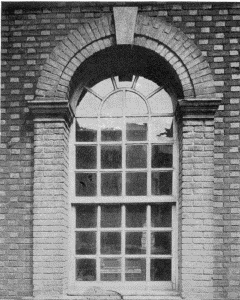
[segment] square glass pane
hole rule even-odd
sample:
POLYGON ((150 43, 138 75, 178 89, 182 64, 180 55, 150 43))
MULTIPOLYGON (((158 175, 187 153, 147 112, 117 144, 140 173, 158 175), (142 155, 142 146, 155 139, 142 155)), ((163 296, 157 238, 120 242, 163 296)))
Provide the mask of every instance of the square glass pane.
POLYGON ((126 281, 145 281, 146 279, 146 259, 140 258, 135 259, 135 258, 133 259, 126 259, 125 268, 126 269, 125 273, 125 277, 126 281))
POLYGON ((102 196, 120 196, 122 193, 122 174, 120 173, 102 173, 101 176, 101 192, 102 196))
POLYGON ((171 259, 151 259, 151 264, 150 271, 151 281, 171 281, 171 259))
POLYGON ((76 254, 79 255, 84 255, 84 254, 88 255, 92 254, 96 254, 96 232, 76 232, 76 254))
POLYGON ((76 173, 76 196, 95 196, 96 194, 96 187, 97 183, 96 182, 96 177, 97 179, 96 173, 76 173))
POLYGON ((102 232, 101 235, 101 254, 120 254, 121 252, 121 233, 119 232, 102 232))
POLYGON ((122 167, 122 146, 118 145, 103 145, 105 146, 101 146, 101 168, 104 169, 118 169, 122 167))
POLYGON ((116 118, 101 118, 100 122, 101 132, 101 140, 104 141, 121 141, 122 139, 122 119, 116 118))
POLYGON ((76 262, 76 280, 79 281, 96 281, 96 260, 94 259, 77 259, 76 262))
POLYGON ((125 248, 126 254, 146 254, 146 232, 127 232, 126 235, 126 250, 125 248))
POLYGON ((171 244, 172 246, 171 239, 171 232, 152 232, 151 235, 151 254, 169 254, 170 256, 171 252, 171 244))
POLYGON ((151 120, 150 140, 152 142, 158 142, 165 141, 163 142, 172 141, 173 137, 173 117, 152 117, 151 120))
POLYGON ((152 205, 151 208, 151 226, 154 227, 171 227, 172 225, 172 205, 169 203, 165 203, 157 205, 152 205))
POLYGON ((129 196, 136 196, 146 195, 147 193, 147 173, 145 172, 136 172, 132 173, 127 173, 126 176, 126 194, 129 196))
POLYGON ((145 118, 129 118, 127 119, 126 130, 126 135, 127 141, 146 141, 147 139, 148 126, 147 121, 149 119, 145 118))
POLYGON ((172 152, 172 145, 152 145, 152 168, 171 168, 172 166, 173 155, 172 152))
POLYGON ((94 169, 96 168, 97 156, 97 147, 95 146, 76 146, 76 168, 79 169, 94 169))
POLYGON ((120 227, 121 225, 121 206, 119 205, 110 205, 104 206, 106 205, 102 206, 101 207, 101 227, 105 228, 110 227, 120 227))
POLYGON ((77 205, 76 208, 76 228, 95 228, 97 224, 97 206, 89 205, 77 205))
POLYGON ((126 205, 126 226, 128 227, 135 228, 142 227, 146 227, 146 205, 136 204, 132 204, 130 205, 126 205))
POLYGON ((93 142, 97 140, 97 119, 93 118, 83 118, 79 119, 80 118, 76 119, 76 141, 79 142, 93 142))
POLYGON ((172 193, 172 173, 171 171, 169 172, 152 172, 152 195, 171 195, 172 193))
POLYGON ((147 166, 147 145, 127 145, 126 148, 126 164, 127 168, 146 168, 147 166))
POLYGON ((101 281, 121 281, 121 259, 115 258, 103 258, 105 259, 101 259, 100 271, 100 275, 101 281))

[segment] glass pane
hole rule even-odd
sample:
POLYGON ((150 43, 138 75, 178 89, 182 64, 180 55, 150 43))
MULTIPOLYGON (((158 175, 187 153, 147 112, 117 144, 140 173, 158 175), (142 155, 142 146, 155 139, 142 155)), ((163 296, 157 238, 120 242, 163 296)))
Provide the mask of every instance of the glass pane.
POLYGON ((76 141, 79 142, 93 142, 97 140, 97 119, 92 118, 92 119, 83 118, 81 119, 77 118, 79 119, 76 119, 76 141))
POLYGON ((171 195, 172 193, 172 172, 152 172, 152 195, 171 195))
POLYGON ((151 226, 154 227, 171 227, 172 225, 172 205, 169 203, 165 203, 167 204, 153 205, 151 207, 151 226))
POLYGON ((126 259, 126 270, 125 275, 126 281, 145 281, 146 279, 146 260, 144 259, 126 259))
POLYGON ((126 226, 129 227, 146 227, 146 205, 134 204, 130 205, 126 205, 126 226))
POLYGON ((76 196, 95 196, 96 194, 96 173, 77 173, 76 176, 76 196))
POLYGON ((121 279, 121 259, 115 259, 103 258, 105 259, 101 259, 101 263, 100 270, 101 281, 120 281, 121 279))
POLYGON ((153 117, 151 123, 151 131, 150 138, 151 142, 159 142, 163 141, 168 142, 166 141, 172 140, 173 136, 173 117, 153 117))
POLYGON ((143 141, 147 140, 147 118, 129 118, 127 119, 126 130, 126 137, 128 141, 143 141))
POLYGON ((102 173, 101 176, 101 192, 102 196, 120 196, 122 193, 122 175, 119 173, 102 173))
POLYGON ((152 145, 152 168, 171 168, 172 166, 172 162, 173 158, 172 149, 173 149, 172 145, 152 145))
POLYGON ((91 88, 94 92, 103 97, 104 97, 108 94, 113 91, 113 85, 111 79, 106 79, 102 81, 97 84, 91 88))
POLYGON ((79 281, 95 281, 96 279, 96 260, 94 259, 77 259, 76 262, 76 280, 79 281))
POLYGON ((105 145, 101 147, 101 168, 104 169, 118 169, 122 167, 122 146, 114 145, 105 145))
POLYGON ((77 107, 76 112, 76 117, 93 117, 98 115, 99 109, 101 102, 101 100, 93 95, 93 94, 89 92, 88 91, 77 107))
POLYGON ((81 254, 96 254, 96 233, 94 232, 76 232, 76 254, 80 255, 81 254))
POLYGON ((148 113, 147 105, 146 104, 144 100, 138 95, 132 92, 126 91, 126 115, 130 116, 133 115, 143 115, 148 113))
POLYGON ((127 173, 126 176, 126 193, 128 196, 139 195, 137 196, 146 195, 147 191, 147 173, 140 172, 137 172, 133 173, 127 173))
POLYGON ((163 89, 148 99, 152 114, 156 114, 173 113, 173 106, 171 98, 167 92, 163 89))
POLYGON ((141 93, 145 96, 147 96, 151 93, 158 88, 158 85, 152 81, 149 80, 143 77, 139 77, 138 81, 137 81, 135 89, 141 93))
POLYGON ((80 205, 76 206, 76 228, 92 228, 96 227, 97 223, 97 208, 96 206, 88 205, 80 205))
POLYGON ((126 164, 127 168, 146 168, 147 166, 147 145, 127 145, 126 148, 126 164))
POLYGON ((171 232, 152 232, 151 235, 151 254, 171 254, 171 232))
POLYGON ((121 233, 119 232, 102 232, 101 235, 101 254, 120 254, 121 252, 121 233))
MULTIPOLYGON (((119 81, 119 76, 116 76, 114 77, 118 88, 131 88, 133 83, 133 81, 135 77, 136 76, 132 76, 132 80, 128 81, 124 80, 126 81, 119 81)), ((130 80, 130 77, 129 78, 130 80)))
POLYGON ((151 259, 151 271, 150 269, 151 277, 151 281, 171 281, 171 259, 151 259))
POLYGON ((101 122, 101 140, 104 141, 121 141, 122 139, 122 119, 120 118, 102 118, 100 122, 101 122))
POLYGON ((119 205, 109 205, 105 206, 102 206, 101 209, 101 227, 105 228, 108 227, 120 227, 121 225, 121 206, 119 205))
POLYGON ((96 168, 97 156, 97 147, 95 146, 76 146, 76 168, 79 169, 94 169, 96 168))
POLYGON ((126 235, 126 254, 146 254, 146 232, 127 232, 126 235))
POLYGON ((122 116, 123 114, 123 96, 122 91, 118 92, 117 92, 109 96, 109 97, 104 103, 101 110, 101 115, 103 116, 107 116, 111 117, 116 116, 122 116))

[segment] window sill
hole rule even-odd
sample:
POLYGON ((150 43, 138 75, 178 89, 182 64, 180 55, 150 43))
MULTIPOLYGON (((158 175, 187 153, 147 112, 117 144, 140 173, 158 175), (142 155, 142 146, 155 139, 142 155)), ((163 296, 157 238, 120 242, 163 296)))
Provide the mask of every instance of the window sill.
POLYGON ((86 298, 90 300, 93 299, 106 299, 106 297, 110 299, 117 300, 123 299, 124 300, 145 300, 143 299, 152 300, 180 300, 182 299, 177 292, 171 289, 152 289, 154 290, 147 289, 141 290, 128 287, 113 287, 115 286, 109 287, 105 287, 105 289, 95 286, 90 287, 92 288, 79 289, 81 288, 76 287, 69 289, 67 294, 68 298, 73 300, 77 299, 81 300, 86 298))

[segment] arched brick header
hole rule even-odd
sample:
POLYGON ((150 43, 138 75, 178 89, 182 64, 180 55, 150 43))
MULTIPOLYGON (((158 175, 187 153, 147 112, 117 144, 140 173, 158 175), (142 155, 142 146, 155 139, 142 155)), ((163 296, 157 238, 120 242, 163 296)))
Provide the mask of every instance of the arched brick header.
MULTIPOLYGON (((209 98, 215 98, 215 91, 214 82, 209 65, 197 47, 185 34, 175 27, 159 18, 154 18, 138 14, 134 34, 134 45, 140 46, 154 51, 167 60, 179 76, 182 86, 185 98, 197 98, 202 99, 209 98)), ((37 98, 54 98, 67 100, 70 80, 77 69, 87 58, 101 50, 116 45, 115 29, 113 20, 111 16, 103 16, 102 18, 96 19, 82 25, 76 30, 71 33, 55 48, 44 66, 39 79, 36 92, 37 98)))

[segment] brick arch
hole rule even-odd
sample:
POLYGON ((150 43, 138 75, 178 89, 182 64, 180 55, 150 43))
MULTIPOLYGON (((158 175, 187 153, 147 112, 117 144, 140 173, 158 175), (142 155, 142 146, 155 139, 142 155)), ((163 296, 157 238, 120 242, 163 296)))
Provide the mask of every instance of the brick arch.
POLYGON ((81 25, 78 29, 72 32, 62 41, 56 46, 44 65, 37 85, 36 96, 39 97, 45 97, 65 99, 67 98, 69 83, 73 74, 80 65, 82 63, 93 54, 99 51, 114 45, 114 30, 112 18, 108 16, 104 16, 104 17, 90 21, 81 25))
MULTIPOLYGON (((154 18, 138 14, 135 28, 133 44, 153 50, 166 60, 171 65, 178 75, 181 82, 185 98, 211 98, 215 97, 215 91, 214 82, 209 65, 195 44, 182 32, 177 28, 159 18, 154 18)), ((37 98, 47 98, 68 99, 69 84, 73 75, 77 69, 87 58, 103 49, 116 45, 115 29, 114 28, 112 16, 103 16, 102 18, 96 19, 82 25, 76 30, 72 32, 62 41, 54 49, 44 66, 38 81, 36 93, 37 98)))
POLYGON ((175 70, 178 75, 182 85, 185 97, 204 98, 212 98, 215 94, 214 82, 210 67, 208 63, 196 45, 179 29, 159 18, 151 18, 141 14, 139 14, 136 23, 134 44, 154 50, 156 52, 161 56, 166 59, 175 70))

